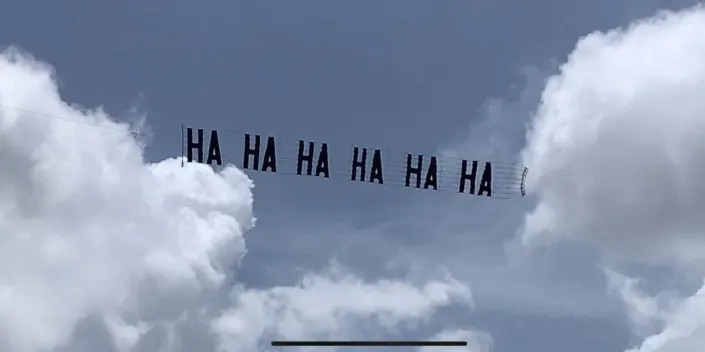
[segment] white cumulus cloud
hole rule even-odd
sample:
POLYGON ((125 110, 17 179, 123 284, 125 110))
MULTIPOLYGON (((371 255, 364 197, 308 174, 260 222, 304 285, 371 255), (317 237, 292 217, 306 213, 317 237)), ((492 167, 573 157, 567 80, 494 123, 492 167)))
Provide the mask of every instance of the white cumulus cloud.
POLYGON ((679 302, 676 308, 671 314, 662 331, 646 338, 643 342, 640 347, 628 350, 627 352, 695 352, 702 351, 705 344, 705 286, 693 295, 679 302))
POLYGON ((573 237, 598 242, 637 258, 672 260, 687 262, 705 260, 705 216, 705 184, 700 180, 705 168, 702 156, 705 152, 705 101, 701 96, 705 83, 705 12, 701 6, 680 13, 665 12, 655 17, 638 22, 625 29, 593 33, 581 39, 558 74, 549 79, 528 136, 523 158, 531 171, 531 190, 538 198, 538 206, 527 218, 523 239, 525 243, 550 241, 562 237, 573 237))
MULTIPOLYGON (((528 246, 547 244, 565 238, 594 244, 612 259, 675 266, 701 274, 705 273, 705 186, 701 179, 705 171, 705 101, 702 97, 705 84, 705 7, 696 6, 677 12, 661 12, 654 17, 638 21, 625 28, 589 34, 580 40, 558 73, 548 80, 539 106, 530 127, 522 157, 531 171, 530 189, 538 204, 528 215, 519 236, 522 243, 528 246)), ((627 304, 629 316, 637 331, 659 330, 645 339, 638 352, 700 352, 705 344, 705 302, 702 289, 691 297, 663 304, 663 297, 651 297, 639 290, 634 279, 612 272, 608 276, 611 285, 627 304)))
POLYGON ((151 163, 144 159, 144 145, 129 132, 129 125, 114 121, 101 109, 88 110, 62 101, 51 67, 18 50, 10 49, 0 55, 0 235, 0 350, 9 352, 80 351, 214 351, 221 347, 239 351, 268 350, 266 338, 323 336, 354 333, 357 322, 375 323, 389 329, 426 321, 438 307, 458 301, 470 302, 470 289, 449 277, 419 285, 401 281, 365 282, 336 267, 330 272, 306 275, 297 286, 251 289, 232 281, 246 249, 243 234, 253 226, 251 180, 239 170, 230 166, 217 173, 207 166, 191 164, 183 168, 178 158, 151 163))
POLYGON ((492 337, 484 332, 472 330, 455 329, 443 331, 437 334, 430 339, 432 341, 466 341, 468 346, 461 349, 458 347, 423 347, 418 350, 418 352, 457 352, 462 350, 472 352, 492 352, 492 337))
POLYGON ((351 322, 361 318, 374 318, 376 324, 388 330, 394 330, 397 326, 412 322, 423 322, 431 319, 434 310, 453 301, 471 303, 470 291, 467 287, 449 277, 445 281, 428 283, 418 288, 402 282, 385 280, 373 283, 366 283, 334 266, 330 271, 322 274, 305 276, 297 287, 275 287, 265 291, 235 290, 236 304, 225 312, 214 324, 215 330, 226 338, 221 346, 223 351, 232 351, 253 352, 259 350, 257 336, 278 336, 282 339, 291 340, 314 339, 365 339, 351 322))

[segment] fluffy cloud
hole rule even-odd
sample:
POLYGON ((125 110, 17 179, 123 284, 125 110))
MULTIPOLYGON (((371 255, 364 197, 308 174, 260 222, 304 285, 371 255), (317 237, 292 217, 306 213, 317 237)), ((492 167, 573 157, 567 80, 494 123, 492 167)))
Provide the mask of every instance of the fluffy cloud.
POLYGON ((252 226, 250 181, 243 173, 231 167, 218 175, 205 167, 195 166, 181 169, 179 160, 171 159, 155 164, 144 163, 142 146, 127 131, 129 126, 111 121, 101 110, 84 112, 61 101, 50 68, 13 49, 0 58, 0 166, 3 171, 0 181, 0 229, 0 330, 5 351, 31 351, 50 348, 66 342, 75 323, 89 314, 114 314, 128 305, 150 303, 153 317, 169 317, 165 310, 182 305, 205 288, 219 286, 225 277, 224 270, 233 266, 244 252, 243 231, 252 226), (151 286, 150 299, 140 292, 144 281, 151 286), (57 116, 53 118, 26 113, 26 108, 57 116))
POLYGON ((672 307, 678 304, 672 294, 664 292, 658 297, 652 297, 639 288, 642 280, 628 277, 609 268, 606 272, 608 288, 612 292, 618 295, 621 300, 626 304, 628 318, 636 334, 643 337, 654 332, 655 329, 669 319, 669 316, 665 309, 667 307, 672 307))
POLYGON ((149 164, 143 157, 144 145, 129 132, 129 125, 111 120, 101 109, 87 110, 64 103, 59 95, 52 68, 12 48, 0 54, 0 186, 0 350, 14 352, 61 351, 213 351, 219 348, 260 350, 268 337, 305 337, 353 333, 358 320, 390 328, 404 327, 402 322, 421 323, 438 307, 456 301, 471 302, 468 288, 449 277, 419 285, 398 281, 363 282, 339 269, 307 276, 297 286, 255 290, 233 283, 233 272, 246 252, 243 234, 253 226, 251 180, 233 166, 217 172, 208 167, 191 164, 182 169, 178 158, 149 164))
MULTIPOLYGON (((492 338, 485 333, 472 330, 462 330, 459 329, 455 330, 448 330, 437 334, 429 340, 436 341, 467 341, 468 345, 467 350, 473 352, 487 352, 491 351, 492 345, 492 338)), ((418 352, 457 352, 460 350, 456 347, 421 347, 418 352)))
POLYGON ((233 351, 253 352, 259 350, 257 336, 277 336, 289 340, 312 339, 369 339, 350 323, 356 319, 374 317, 377 324, 389 331, 406 322, 418 323, 430 319, 434 309, 455 300, 471 303, 469 289, 448 276, 445 282, 432 282, 419 287, 414 287, 404 283, 386 280, 369 285, 335 267, 324 275, 306 275, 298 287, 275 287, 265 291, 236 291, 236 305, 225 312, 215 323, 215 330, 227 338, 221 347, 223 351, 233 351))
POLYGON ((628 350, 627 352, 694 352, 701 351, 705 345, 705 285, 691 297, 682 300, 675 308, 666 322, 662 331, 646 338, 640 347, 628 350))
POLYGON ((653 18, 637 22, 628 28, 591 34, 581 39, 558 74, 549 79, 528 136, 522 158, 531 170, 531 191, 538 197, 538 205, 527 218, 522 236, 524 243, 540 243, 570 237, 592 241, 636 259, 699 262, 705 258, 705 216, 705 183, 701 182, 705 167, 702 156, 705 152, 705 101, 701 96, 705 81, 705 9, 698 7, 682 12, 664 12, 653 18))
MULTIPOLYGON (((537 206, 527 217, 520 235, 522 243, 529 246, 544 244, 567 238, 592 243, 613 259, 680 266, 702 274, 705 260, 705 184, 700 180, 705 171, 705 101, 701 96, 705 86, 705 7, 697 6, 680 12, 664 12, 621 29, 593 33, 581 39, 558 74, 549 79, 542 95, 542 101, 532 122, 522 158, 531 170, 531 190, 537 201, 537 206)), ((627 305, 630 318, 637 332, 660 331, 646 338, 641 346, 631 352, 697 352, 705 345, 705 287, 689 298, 674 300, 664 294, 652 298, 637 288, 638 281, 610 271, 607 280, 627 305)))
POLYGON ((608 270, 608 275, 610 287, 616 290, 626 305, 630 320, 638 333, 656 328, 661 331, 648 336, 639 346, 626 352, 690 352, 701 351, 705 341, 705 286, 688 298, 676 297, 674 293, 664 292, 654 297, 648 295, 638 288, 639 281, 608 270))

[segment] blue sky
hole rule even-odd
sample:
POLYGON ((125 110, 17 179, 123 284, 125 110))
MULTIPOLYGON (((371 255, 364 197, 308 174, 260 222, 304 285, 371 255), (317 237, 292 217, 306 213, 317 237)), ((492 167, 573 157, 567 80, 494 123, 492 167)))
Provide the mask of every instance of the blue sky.
MULTIPOLYGON (((55 67, 62 99, 85 106, 103 106, 112 117, 130 118, 135 110, 146 114, 151 134, 146 156, 151 162, 180 155, 180 125, 232 129, 286 137, 305 136, 314 140, 347 141, 404 151, 452 151, 472 158, 493 157, 515 160, 525 145, 526 126, 540 101, 546 78, 557 71, 580 38, 592 32, 619 27, 663 9, 682 9, 695 1, 618 0, 570 1, 398 1, 220 1, 199 3, 182 1, 78 1, 44 2, 27 0, 6 2, 0 15, 0 46, 15 45, 55 67)), ((453 194, 431 195, 399 188, 380 189, 348 183, 249 173, 255 184, 253 209, 258 224, 245 235, 247 251, 236 279, 248 287, 260 289, 297 284, 304 274, 324 270, 334 261, 364 280, 397 279, 426 281, 445 269, 472 289, 474 309, 451 304, 437 311, 428 323, 402 333, 405 337, 426 336, 449 327, 470 327, 491 334, 494 352, 622 351, 642 340, 631 331, 623 303, 609 292, 596 248, 570 242, 539 250, 528 257, 509 259, 507 249, 537 201, 532 197, 502 201, 460 197, 453 194)), ((635 267, 662 282, 670 276, 651 267, 635 267)))

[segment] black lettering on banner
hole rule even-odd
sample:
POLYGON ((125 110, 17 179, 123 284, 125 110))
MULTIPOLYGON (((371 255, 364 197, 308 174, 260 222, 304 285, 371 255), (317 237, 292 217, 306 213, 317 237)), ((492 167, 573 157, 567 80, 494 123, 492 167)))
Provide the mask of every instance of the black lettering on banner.
MULTIPOLYGON (((297 164, 297 175, 302 175, 303 162, 307 162, 306 175, 312 175, 313 161, 314 142, 309 142, 308 149, 308 154, 304 154, 304 142, 300 139, 299 142, 297 164)), ((322 173, 325 178, 329 178, 329 167, 327 143, 322 143, 320 151, 318 156, 316 168, 316 176, 320 176, 322 173)))
POLYGON ((492 197, 492 166, 490 162, 486 162, 479 188, 478 195, 482 195, 486 192, 488 197, 492 197))
POLYGON ((275 142, 274 137, 268 137, 267 144, 264 155, 264 160, 262 166, 262 171, 268 171, 275 172, 277 171, 276 160, 276 155, 275 142))
MULTIPOLYGON (((405 186, 409 187, 411 183, 411 174, 414 174, 416 177, 416 188, 421 188, 421 174, 423 170, 423 156, 418 154, 417 159, 417 167, 411 167, 412 154, 407 154, 406 181, 405 186)), ((428 189, 429 187, 433 187, 434 191, 438 189, 437 170, 437 157, 431 157, 428 169, 425 176, 424 185, 424 189, 428 189)))
POLYGON ((373 157, 372 166, 370 174, 370 184, 376 179, 379 184, 383 184, 383 176, 381 154, 380 150, 375 150, 373 157))
POLYGON ((351 175, 351 180, 354 181, 357 179, 357 172, 360 168, 360 176, 359 181, 364 181, 365 177, 367 150, 366 148, 362 148, 362 153, 361 160, 358 160, 359 154, 359 147, 354 147, 351 175))
POLYGON ((472 169, 470 174, 467 173, 467 160, 462 160, 462 164, 460 176, 459 193, 464 193, 466 186, 465 182, 470 180, 470 187, 469 194, 475 194, 475 187, 477 168, 477 161, 472 161, 472 169))
POLYGON ((259 161, 260 141, 260 135, 255 135, 254 147, 250 148, 251 142, 251 135, 246 133, 245 136, 243 159, 243 169, 249 169, 250 156, 254 158, 252 168, 254 170, 258 170, 259 161))
POLYGON ((210 139, 209 144, 208 158, 205 163, 210 164, 215 161, 217 165, 222 165, 222 160, 218 137, 217 130, 212 130, 210 139))
POLYGON ((193 159, 193 149, 197 149, 198 153, 197 154, 197 163, 203 163, 203 129, 198 129, 197 131, 198 139, 195 143, 193 140, 193 128, 188 127, 187 130, 187 161, 192 163, 193 159))
POLYGON ((316 170, 316 176, 323 174, 325 178, 329 178, 329 169, 328 152, 327 143, 322 143, 321 150, 319 154, 318 159, 316 170))
POLYGON ((306 175, 312 175, 313 160, 313 156, 314 142, 309 142, 308 149, 308 154, 304 154, 304 141, 300 140, 299 141, 298 153, 297 164, 297 175, 302 175, 302 168, 304 160, 307 164, 307 170, 306 175))
MULTIPOLYGON (((258 170, 259 165, 260 143, 261 139, 260 135, 255 135, 253 148, 251 145, 251 138, 250 134, 245 134, 245 143, 243 155, 243 169, 249 169, 250 155, 253 159, 252 170, 258 170)), ((267 144, 264 155, 261 171, 267 171, 276 172, 276 154, 274 137, 267 137, 267 144)))
POLYGON ((410 184, 411 174, 414 174, 416 177, 416 188, 421 188, 421 178, 422 164, 423 156, 418 154, 417 163, 417 167, 411 167, 411 163, 412 155, 407 153, 406 179, 405 186, 409 188, 410 184))
POLYGON ((437 177, 437 160, 435 156, 430 158, 431 159, 428 170, 426 176, 424 187, 426 189, 428 189, 430 185, 431 186, 432 186, 434 190, 438 190, 437 177))
MULTIPOLYGON (((204 155, 203 156, 204 137, 203 139, 204 129, 197 129, 197 141, 194 141, 193 128, 187 128, 187 158, 188 162, 193 162, 194 158, 193 153, 194 149, 198 150, 196 159, 198 163, 203 163, 204 155)), ((207 164, 211 164, 215 161, 216 165, 222 165, 222 160, 217 131, 212 129, 209 144, 208 154, 206 162, 207 164)))
MULTIPOLYGON (((223 158, 218 134, 218 130, 211 130, 207 152, 205 148, 204 129, 197 129, 188 127, 186 131, 186 143, 181 145, 186 147, 187 151, 182 150, 182 156, 186 151, 188 162, 194 162, 210 164, 223 165, 223 158)), ((243 169, 250 169, 262 171, 277 172, 277 166, 276 141, 274 137, 267 137, 267 141, 263 156, 260 159, 261 143, 262 137, 257 134, 252 135, 246 133, 242 165, 243 169)), ((330 178, 330 163, 327 143, 322 143, 318 153, 315 152, 317 142, 299 140, 297 160, 297 175, 314 175, 313 169, 315 163, 315 175, 330 178)), ((477 179, 479 161, 462 160, 458 192, 482 196, 493 197, 493 171, 491 162, 486 162, 479 183, 477 179)), ((423 189, 439 190, 438 167, 438 161, 436 156, 428 157, 428 164, 424 165, 424 155, 413 155, 408 153, 406 162, 405 187, 421 188, 423 172, 425 174, 423 185, 423 189)), ((372 183, 384 184, 382 157, 382 151, 374 148, 370 165, 367 164, 368 149, 354 146, 351 174, 351 180, 372 183)), ((523 184, 526 171, 523 172, 521 189, 523 194, 523 184)))

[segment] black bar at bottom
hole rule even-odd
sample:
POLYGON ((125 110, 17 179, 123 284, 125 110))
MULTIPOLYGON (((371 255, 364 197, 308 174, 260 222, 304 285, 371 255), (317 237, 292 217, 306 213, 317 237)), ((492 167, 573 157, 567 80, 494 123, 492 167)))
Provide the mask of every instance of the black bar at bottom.
POLYGON ((308 347, 338 347, 353 346, 376 347, 383 347, 387 346, 402 347, 435 346, 467 346, 467 341, 272 341, 271 346, 308 347))

